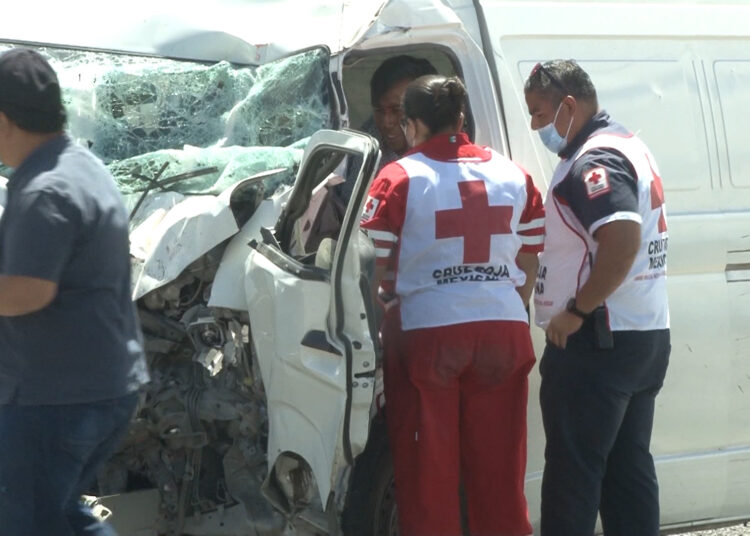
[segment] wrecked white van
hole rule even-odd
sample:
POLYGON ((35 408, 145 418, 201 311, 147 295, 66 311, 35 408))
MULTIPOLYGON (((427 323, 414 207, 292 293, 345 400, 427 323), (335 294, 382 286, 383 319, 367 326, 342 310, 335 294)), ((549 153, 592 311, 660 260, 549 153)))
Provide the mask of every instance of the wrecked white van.
MULTIPOLYGON (((662 525, 666 530, 750 519, 750 149, 743 134, 750 121, 750 7, 741 2, 560 2, 460 0, 214 2, 193 11, 182 2, 133 0, 115 16, 86 1, 46 6, 45 18, 33 20, 20 8, 4 8, 0 50, 16 45, 39 46, 61 77, 72 136, 92 149, 113 171, 130 206, 132 224, 133 298, 137 301, 153 376, 128 439, 99 477, 95 493, 122 535, 397 534, 390 464, 382 422, 377 331, 368 293, 373 250, 358 229, 359 215, 379 157, 377 141, 356 131, 369 117, 369 77, 383 59, 402 52, 429 59, 443 74, 458 74, 466 81, 470 102, 468 130, 474 141, 491 146, 525 165, 543 190, 556 161, 529 129, 522 84, 535 62, 560 57, 575 57, 592 76, 604 108, 647 141, 660 164, 670 216, 669 275, 673 352, 665 387, 659 398, 652 446, 661 484, 662 525)), ((539 380, 532 374, 527 492, 533 522, 537 525, 544 439, 535 392, 539 380)), ((532 327, 538 351, 544 334, 532 327)))

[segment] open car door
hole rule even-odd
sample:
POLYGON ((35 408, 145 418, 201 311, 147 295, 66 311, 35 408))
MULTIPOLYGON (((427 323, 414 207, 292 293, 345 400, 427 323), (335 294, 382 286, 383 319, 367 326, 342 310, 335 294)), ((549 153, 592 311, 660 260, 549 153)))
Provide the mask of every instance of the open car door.
MULTIPOLYGON (((375 372, 377 331, 371 306, 369 277, 374 266, 374 249, 359 227, 363 204, 379 158, 378 144, 372 137, 357 132, 321 130, 312 136, 304 154, 294 188, 274 230, 262 229, 263 242, 250 244, 253 249, 246 262, 245 288, 253 341, 261 371, 268 407, 268 455, 269 478, 275 473, 277 480, 309 481, 278 473, 285 471, 312 471, 323 507, 327 505, 344 470, 364 448, 367 438, 375 372)), ((277 496, 265 493, 275 505, 291 514, 303 507, 305 502, 277 496)), ((310 493, 313 489, 294 489, 292 495, 299 498, 310 493)))

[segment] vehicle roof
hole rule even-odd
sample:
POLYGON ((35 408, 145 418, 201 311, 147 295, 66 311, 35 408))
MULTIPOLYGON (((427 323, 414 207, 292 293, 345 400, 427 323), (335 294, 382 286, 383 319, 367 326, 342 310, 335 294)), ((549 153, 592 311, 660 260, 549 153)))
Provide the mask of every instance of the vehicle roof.
POLYGON ((479 0, 479 4, 486 10, 490 9, 503 14, 490 21, 496 33, 504 37, 519 36, 603 36, 610 37, 618 35, 630 36, 693 37, 743 37, 749 35, 750 3, 746 0, 644 0, 638 1, 620 0, 479 0))
POLYGON ((43 12, 34 15, 28 4, 20 2, 3 6, 0 41, 38 45, 47 45, 131 53, 180 59, 214 62, 224 60, 239 64, 261 64, 287 55, 295 51, 324 45, 334 53, 354 43, 371 25, 387 0, 241 0, 214 0, 197 4, 176 0, 132 0, 118 5, 96 0, 68 0, 64 2, 44 2, 43 12))

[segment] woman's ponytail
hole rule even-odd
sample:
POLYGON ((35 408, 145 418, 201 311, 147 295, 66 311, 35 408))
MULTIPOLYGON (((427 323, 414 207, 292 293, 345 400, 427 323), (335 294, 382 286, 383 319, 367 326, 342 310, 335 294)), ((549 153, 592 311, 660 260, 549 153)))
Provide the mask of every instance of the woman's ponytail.
POLYGON ((458 124, 459 118, 465 109, 466 101, 466 90, 460 79, 454 76, 448 77, 437 75, 427 75, 416 79, 407 87, 404 97, 404 113, 408 118, 421 120, 430 130, 433 134, 445 129, 453 127, 458 124))

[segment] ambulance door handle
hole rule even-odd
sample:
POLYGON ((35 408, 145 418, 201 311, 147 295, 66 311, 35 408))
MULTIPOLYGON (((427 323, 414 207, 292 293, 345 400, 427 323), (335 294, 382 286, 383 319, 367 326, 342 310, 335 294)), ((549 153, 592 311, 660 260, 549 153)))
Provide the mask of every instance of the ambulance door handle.
POLYGON ((725 267, 725 275, 727 283, 740 282, 750 282, 750 250, 732 250, 727 252, 727 263, 725 267))

